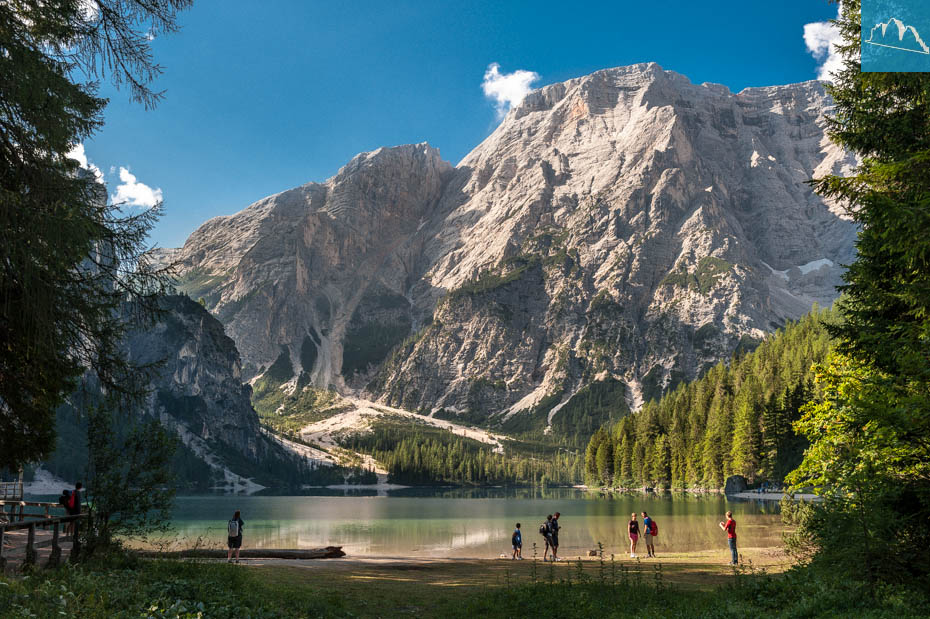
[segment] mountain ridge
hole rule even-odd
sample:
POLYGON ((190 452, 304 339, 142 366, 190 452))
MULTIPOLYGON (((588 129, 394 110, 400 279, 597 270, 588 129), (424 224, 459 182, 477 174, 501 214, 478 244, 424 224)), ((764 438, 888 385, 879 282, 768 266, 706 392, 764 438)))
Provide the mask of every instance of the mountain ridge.
POLYGON ((293 373, 284 389, 330 388, 432 415, 464 415, 502 422, 519 411, 532 412, 544 402, 546 425, 584 386, 611 380, 631 408, 690 377, 818 303, 829 305, 844 264, 852 260, 855 229, 838 205, 824 202, 805 183, 811 176, 841 172, 856 162, 826 139, 823 118, 832 105, 819 82, 748 88, 736 94, 717 84, 694 85, 681 75, 649 63, 605 70, 535 90, 454 168, 426 143, 386 148, 360 154, 324 183, 310 183, 260 200, 234 215, 211 219, 195 231, 181 249, 165 252, 182 263, 181 289, 198 298, 224 323, 243 355, 246 376, 257 376, 285 360, 293 373))

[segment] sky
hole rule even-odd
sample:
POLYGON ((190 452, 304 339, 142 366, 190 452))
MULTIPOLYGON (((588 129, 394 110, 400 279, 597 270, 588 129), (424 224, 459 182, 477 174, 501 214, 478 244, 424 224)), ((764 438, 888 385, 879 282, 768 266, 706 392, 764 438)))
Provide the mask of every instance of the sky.
POLYGON ((104 81, 100 93, 110 99, 102 130, 74 150, 74 156, 106 181, 111 199, 145 208, 162 199, 166 212, 153 233, 152 245, 177 248, 206 219, 237 212, 260 198, 312 181, 323 182, 356 154, 384 146, 427 141, 454 165, 491 133, 509 107, 518 103, 529 90, 611 67, 653 61, 694 81, 721 83, 734 90, 826 78, 837 62, 831 48, 837 34, 827 21, 837 15, 837 6, 824 0, 784 0, 779 3, 683 0, 608 2, 426 1, 195 0, 193 8, 179 15, 180 32, 155 38, 152 51, 165 72, 154 85, 166 94, 156 109, 147 111, 104 81))

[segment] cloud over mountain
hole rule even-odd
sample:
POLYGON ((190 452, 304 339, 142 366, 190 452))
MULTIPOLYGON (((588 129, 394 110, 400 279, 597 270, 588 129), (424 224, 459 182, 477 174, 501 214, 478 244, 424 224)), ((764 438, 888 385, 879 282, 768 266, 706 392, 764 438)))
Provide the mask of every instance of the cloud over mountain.
POLYGON ((536 72, 524 70, 518 70, 511 73, 501 73, 499 63, 492 63, 486 70, 481 88, 488 99, 494 99, 499 118, 503 118, 509 109, 520 104, 527 94, 532 91, 531 84, 539 80, 540 76, 536 72))

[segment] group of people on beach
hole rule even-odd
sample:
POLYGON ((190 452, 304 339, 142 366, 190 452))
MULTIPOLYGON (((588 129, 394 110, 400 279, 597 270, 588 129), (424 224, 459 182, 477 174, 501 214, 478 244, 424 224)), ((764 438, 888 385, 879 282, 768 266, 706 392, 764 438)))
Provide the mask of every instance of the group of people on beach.
MULTIPOLYGON (((635 512, 631 514, 631 518, 628 524, 628 533, 630 541, 630 558, 637 558, 636 551, 641 534, 647 553, 646 558, 656 558, 654 540, 658 533, 658 527, 654 519, 650 517, 646 511, 642 511, 642 528, 635 512)), ((547 516, 545 522, 540 525, 539 532, 545 540, 544 561, 558 561, 559 533, 561 526, 559 522, 560 512, 555 513, 547 516)), ((726 520, 719 523, 720 528, 727 533, 728 546, 731 552, 731 565, 738 565, 738 554, 736 542, 736 524, 731 511, 726 511, 726 520)), ((512 560, 522 560, 522 540, 521 523, 516 523, 512 538, 512 560)))
MULTIPOLYGON (((547 516, 546 521, 540 525, 539 532, 545 540, 545 547, 543 561, 559 561, 557 553, 559 545, 559 532, 561 527, 559 523, 560 513, 556 512, 547 516)), ((513 549, 512 560, 522 560, 522 540, 521 523, 516 523, 514 531, 512 535, 512 545, 513 549)))
MULTIPOLYGON (((642 529, 636 512, 631 514, 631 518, 628 524, 628 533, 630 541, 630 558, 637 558, 636 551, 641 534, 647 553, 646 558, 656 558, 654 540, 658 533, 658 527, 654 519, 650 517, 646 511, 642 511, 642 529)), ((560 524, 560 511, 547 516, 545 521, 539 526, 539 533, 544 539, 545 545, 543 561, 561 561, 558 556, 560 524)), ((244 524, 239 510, 236 510, 232 518, 228 521, 227 562, 239 562, 239 555, 242 542, 242 531, 244 524)), ((731 552, 731 565, 738 565, 736 524, 731 511, 726 511, 726 520, 719 523, 720 528, 727 533, 728 545, 731 552)), ((521 523, 517 522, 512 535, 512 560, 522 560, 522 536, 521 523)), ((79 482, 73 492, 79 495, 81 486, 79 482)), ((67 497, 64 491, 62 497, 67 497)))
MULTIPOLYGON (((647 558, 655 558, 654 538, 658 533, 657 525, 653 519, 649 517, 646 511, 642 511, 643 523, 642 535, 647 552, 647 558)), ((636 558, 636 550, 640 534, 640 527, 637 515, 634 511, 628 524, 628 533, 630 541, 630 558, 636 558)))

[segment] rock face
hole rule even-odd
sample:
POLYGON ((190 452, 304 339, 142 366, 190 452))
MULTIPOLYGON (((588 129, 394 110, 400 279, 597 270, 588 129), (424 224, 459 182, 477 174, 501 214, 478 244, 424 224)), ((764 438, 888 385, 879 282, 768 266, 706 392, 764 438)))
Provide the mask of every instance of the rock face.
POLYGON ((289 355, 293 364, 320 386, 343 386, 341 371, 346 363, 354 368, 366 363, 369 341, 385 351, 405 337, 413 325, 410 301, 404 296, 417 275, 424 237, 416 234, 435 207, 453 167, 440 159, 438 151, 424 144, 385 149, 359 155, 325 184, 311 183, 259 201, 238 214, 209 220, 190 237, 178 256, 187 270, 182 288, 195 298, 203 296, 207 306, 223 321, 242 353, 249 375, 271 365, 281 354, 289 355), (344 348, 349 347, 350 356, 344 360, 344 348))
POLYGON ((167 297, 163 300, 164 316, 153 328, 129 332, 127 339, 128 357, 135 365, 163 362, 153 377, 146 413, 159 417, 164 424, 178 428, 187 445, 198 452, 210 444, 256 462, 267 456, 268 444, 262 436, 258 418, 250 403, 251 388, 242 383, 240 359, 234 343, 224 332, 222 324, 191 299, 183 295, 167 297))
POLYGON ((740 475, 735 475, 727 478, 725 483, 724 494, 731 494, 745 492, 748 488, 748 482, 746 478, 740 475))
POLYGON ((831 103, 818 82, 744 90, 736 95, 716 84, 697 85, 652 63, 601 71, 532 92, 487 139, 453 169, 427 144, 387 148, 359 155, 326 183, 306 185, 262 200, 235 215, 208 220, 175 254, 184 272, 181 288, 204 303, 223 322, 242 353, 246 375, 255 375, 286 355, 295 371, 294 383, 360 391, 389 404, 430 413, 468 413, 473 419, 532 410, 552 420, 574 395, 591 383, 621 384, 632 407, 695 374, 818 304, 830 304, 844 264, 852 261, 855 228, 836 205, 824 203, 805 182, 812 177, 842 171, 856 162, 826 139, 823 116, 831 103))

